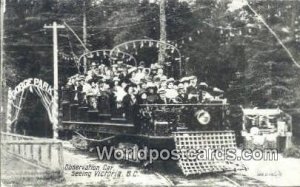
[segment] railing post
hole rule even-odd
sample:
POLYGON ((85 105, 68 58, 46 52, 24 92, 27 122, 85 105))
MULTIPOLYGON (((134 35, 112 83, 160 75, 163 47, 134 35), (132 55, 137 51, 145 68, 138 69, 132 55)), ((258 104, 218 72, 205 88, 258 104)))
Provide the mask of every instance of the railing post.
POLYGON ((64 164, 63 166, 64 163, 63 156, 62 143, 60 142, 56 145, 58 145, 58 161, 60 168, 60 173, 63 177, 63 172, 64 164))
POLYGON ((30 153, 32 161, 34 158, 34 153, 33 146, 35 145, 31 144, 30 147, 30 153))
POLYGON ((13 104, 12 97, 12 91, 10 87, 8 90, 8 97, 7 106, 7 110, 6 125, 6 132, 11 132, 12 116, 11 117, 12 109, 12 102, 13 104))
POLYGON ((41 162, 42 158, 42 150, 41 145, 39 145, 38 150, 38 161, 41 162))
POLYGON ((52 157, 52 144, 49 144, 48 147, 48 157, 49 163, 51 163, 52 157))

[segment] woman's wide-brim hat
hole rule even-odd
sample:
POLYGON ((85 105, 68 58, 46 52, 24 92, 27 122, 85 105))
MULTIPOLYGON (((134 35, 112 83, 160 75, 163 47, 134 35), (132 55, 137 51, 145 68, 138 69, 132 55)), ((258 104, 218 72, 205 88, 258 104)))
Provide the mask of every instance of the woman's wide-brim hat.
POLYGON ((175 79, 174 78, 170 78, 166 80, 167 85, 168 84, 172 82, 173 84, 175 81, 175 79))

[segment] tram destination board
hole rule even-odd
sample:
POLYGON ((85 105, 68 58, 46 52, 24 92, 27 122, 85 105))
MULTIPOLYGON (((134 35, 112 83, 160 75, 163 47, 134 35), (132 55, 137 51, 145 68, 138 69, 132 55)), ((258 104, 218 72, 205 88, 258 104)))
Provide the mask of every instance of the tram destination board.
POLYGON ((210 0, 64 0, 39 1, 35 0, 0 0, 0 81, 1 151, 0 178, 1 186, 229 186, 300 186, 299 168, 300 162, 300 58, 297 53, 300 49, 300 1, 210 0))

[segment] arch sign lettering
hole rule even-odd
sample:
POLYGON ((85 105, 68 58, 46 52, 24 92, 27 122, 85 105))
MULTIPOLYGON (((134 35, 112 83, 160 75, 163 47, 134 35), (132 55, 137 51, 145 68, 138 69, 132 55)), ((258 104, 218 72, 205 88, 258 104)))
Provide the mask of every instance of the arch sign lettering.
POLYGON ((47 92, 49 95, 53 95, 53 89, 51 85, 50 85, 46 82, 40 79, 36 78, 30 78, 26 79, 17 85, 13 91, 12 90, 12 95, 15 96, 19 93, 20 93, 26 89, 31 87, 32 86, 38 87, 38 88, 43 90, 47 92))
POLYGON ((16 86, 13 90, 9 87, 8 96, 7 117, 7 131, 12 132, 16 129, 12 129, 12 125, 17 122, 19 116, 20 110, 21 110, 28 92, 34 93, 41 98, 42 103, 46 110, 48 114, 51 123, 53 124, 53 120, 57 120, 57 115, 53 115, 53 110, 52 112, 53 103, 56 101, 53 101, 54 96, 53 98, 54 91, 52 86, 45 81, 41 79, 37 78, 28 78, 23 81, 16 86))

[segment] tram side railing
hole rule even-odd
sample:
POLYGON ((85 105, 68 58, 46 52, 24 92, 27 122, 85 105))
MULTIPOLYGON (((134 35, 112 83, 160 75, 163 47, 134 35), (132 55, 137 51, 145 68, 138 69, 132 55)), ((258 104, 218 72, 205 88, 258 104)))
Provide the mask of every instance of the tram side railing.
POLYGON ((25 136, 11 133, 1 132, 1 141, 2 151, 6 151, 8 153, 20 159, 28 162, 44 169, 48 172, 60 175, 58 176, 63 176, 63 167, 64 163, 63 156, 63 147, 62 142, 55 140, 50 139, 33 137, 29 136, 25 136))

